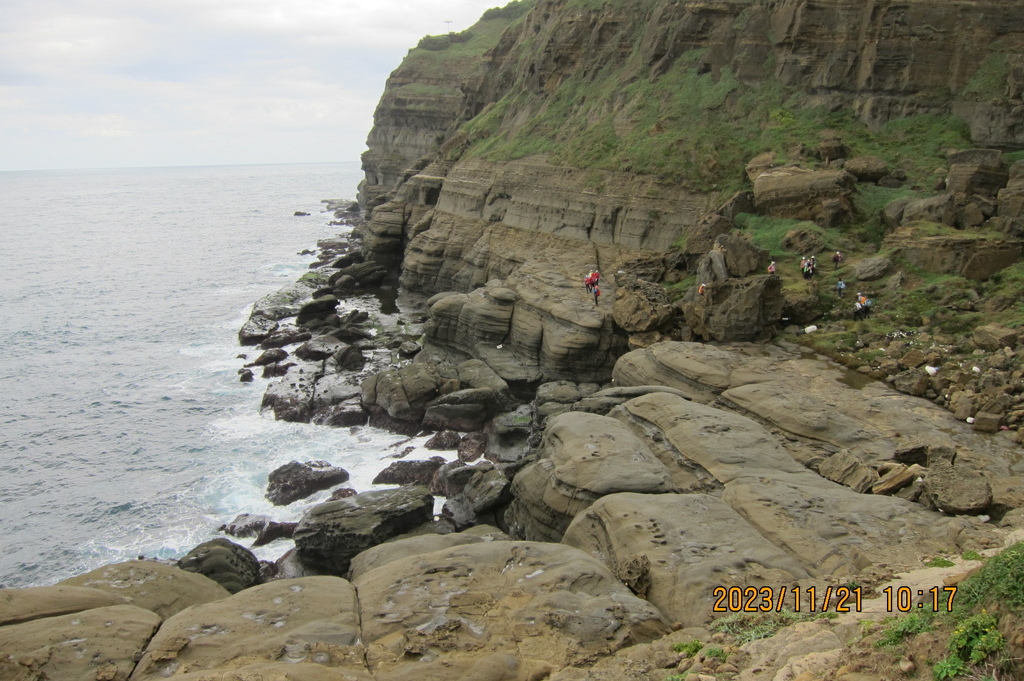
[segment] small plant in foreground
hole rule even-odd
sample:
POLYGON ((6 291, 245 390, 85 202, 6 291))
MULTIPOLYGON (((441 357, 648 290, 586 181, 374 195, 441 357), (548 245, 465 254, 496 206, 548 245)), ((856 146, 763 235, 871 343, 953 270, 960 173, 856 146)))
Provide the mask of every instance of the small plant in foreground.
POLYGON ((913 613, 908 615, 886 619, 881 637, 875 644, 876 647, 894 646, 900 643, 906 638, 932 629, 930 619, 923 613, 913 613))
POLYGON ((710 647, 705 650, 705 659, 715 659, 725 663, 728 656, 726 652, 721 647, 710 647))
POLYGON ((687 672, 682 674, 673 674, 665 677, 664 681, 684 681, 689 675, 687 672))
POLYGON ((672 646, 673 650, 678 653, 685 653, 687 657, 691 657, 701 650, 703 647, 703 643, 696 639, 690 641, 677 643, 672 646))
POLYGON ((941 556, 937 556, 926 562, 925 565, 927 567, 936 567, 940 568, 947 567, 951 567, 955 565, 955 563, 941 556))
POLYGON ((950 656, 940 661, 933 666, 932 671, 933 681, 948 681, 961 675, 965 670, 963 662, 958 658, 954 656, 950 656))
POLYGON ((961 557, 963 560, 976 561, 980 561, 984 559, 982 555, 976 551, 972 550, 967 550, 962 553, 961 557))
POLYGON ((977 664, 983 661, 990 655, 1004 650, 1006 642, 999 630, 997 618, 992 614, 983 611, 964 620, 954 631, 949 641, 948 648, 951 654, 966 663, 977 664))

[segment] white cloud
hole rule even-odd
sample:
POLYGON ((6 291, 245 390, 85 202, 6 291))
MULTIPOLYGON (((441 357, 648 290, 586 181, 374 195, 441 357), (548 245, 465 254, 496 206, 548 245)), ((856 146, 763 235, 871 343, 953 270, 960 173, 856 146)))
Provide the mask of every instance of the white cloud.
POLYGON ((0 170, 26 168, 356 160, 363 149, 375 105, 388 74, 424 34, 441 32, 469 27, 486 8, 505 3, 480 0, 180 0, 6 0, 0 19, 0 149, 0 170))

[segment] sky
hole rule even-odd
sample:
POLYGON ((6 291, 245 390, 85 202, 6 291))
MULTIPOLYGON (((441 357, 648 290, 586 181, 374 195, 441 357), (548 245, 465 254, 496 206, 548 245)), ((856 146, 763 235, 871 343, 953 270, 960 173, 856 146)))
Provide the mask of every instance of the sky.
POLYGON ((0 5, 0 171, 17 170, 358 161, 372 123, 372 114, 389 74, 422 36, 469 28, 487 8, 506 4, 504 0, 4 0, 0 5))

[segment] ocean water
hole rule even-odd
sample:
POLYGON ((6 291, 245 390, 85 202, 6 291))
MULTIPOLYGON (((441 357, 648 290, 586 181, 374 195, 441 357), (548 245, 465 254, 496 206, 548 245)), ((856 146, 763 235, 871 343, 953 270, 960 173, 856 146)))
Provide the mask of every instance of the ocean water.
MULTIPOLYGON (((112 562, 144 556, 176 559, 200 542, 218 535, 217 527, 242 512, 265 513, 279 520, 297 520, 310 501, 274 508, 263 498, 268 472, 290 460, 327 460, 352 472, 351 486, 361 492, 406 438, 369 428, 341 429, 278 422, 258 411, 266 382, 239 383, 237 372, 243 363, 236 335, 255 300, 299 278, 313 258, 300 252, 339 232, 320 201, 354 197, 361 174, 357 163, 28 172, 0 172, 0 486, 0 586, 43 586, 112 562)), ((271 560, 289 547, 278 542, 256 552, 271 560)))

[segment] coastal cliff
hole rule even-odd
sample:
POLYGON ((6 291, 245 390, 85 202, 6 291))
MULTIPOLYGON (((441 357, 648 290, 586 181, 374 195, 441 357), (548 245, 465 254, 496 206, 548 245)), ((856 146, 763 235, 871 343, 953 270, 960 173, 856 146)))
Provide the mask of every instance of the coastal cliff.
MULTIPOLYGON (((489 362, 510 381, 524 378, 487 359, 490 337, 509 338, 517 365, 534 365, 534 381, 578 377, 581 356, 591 357, 587 380, 606 380, 625 335, 656 332, 655 339, 756 340, 773 337, 787 320, 809 324, 829 301, 811 301, 795 287, 774 288, 753 280, 772 259, 838 247, 854 256, 878 251, 886 227, 878 211, 890 200, 932 196, 954 166, 949 150, 983 147, 1008 151, 1024 148, 1024 31, 1006 3, 692 2, 594 2, 547 0, 518 3, 451 39, 469 39, 478 58, 465 60, 463 43, 415 48, 388 81, 368 143, 363 201, 370 216, 365 243, 367 258, 400 269, 403 286, 429 294, 451 291, 464 294, 497 279, 517 297, 509 317, 553 319, 542 333, 555 340, 540 348, 535 328, 507 328, 456 348, 428 332, 433 346, 489 362), (739 269, 707 261, 717 238, 732 231, 767 250, 739 269), (669 287, 676 309, 643 326, 630 311, 656 308, 663 302, 621 287, 620 273, 669 287), (811 220, 812 242, 768 243, 741 218, 751 215, 774 219, 773 229, 811 220), (615 323, 575 322, 557 310, 568 307, 592 318, 579 282, 595 267, 604 274, 597 315, 615 323), (425 89, 416 101, 401 98, 417 82, 434 87, 443 64, 445 92, 425 89), (713 287, 713 297, 692 299, 695 277, 713 287), (590 337, 581 344, 559 351, 558 336, 590 337), (530 268, 543 270, 545 277, 515 276, 530 268)), ((996 186, 982 205, 976 186, 962 186, 943 223, 995 231, 992 249, 1007 254, 982 277, 1017 261, 1021 253, 1019 209, 996 204, 996 186)), ((912 236, 901 246, 907 254, 919 247, 912 236)), ((956 271, 953 266, 924 266, 931 271, 956 271)), ((991 167, 1005 169, 1008 161, 998 157, 991 167)))
MULTIPOLYGON (((0 592, 0 676, 21 681, 45 679, 227 681, 450 681, 870 680, 1020 673, 1024 516, 1024 313, 1020 308, 1024 238, 1024 27, 1008 2, 520 0, 492 11, 465 33, 426 37, 389 79, 363 159, 366 227, 329 243, 303 279, 256 303, 239 339, 264 351, 253 363, 270 380, 263 404, 279 418, 342 427, 376 425, 430 438, 454 460, 395 461, 374 482, 402 487, 364 491, 341 487, 290 526, 264 518, 224 526, 233 537, 273 531, 294 547, 271 565, 226 538, 204 543, 172 566, 144 560, 110 566, 55 586, 0 592), (398 313, 394 324, 342 304, 390 278, 425 299, 425 313, 398 313), (851 309, 853 291, 870 293, 876 310, 851 309), (583 287, 583 275, 600 269, 600 297, 583 287)), ((293 463, 300 495, 328 489, 349 474, 324 462, 293 463)))

